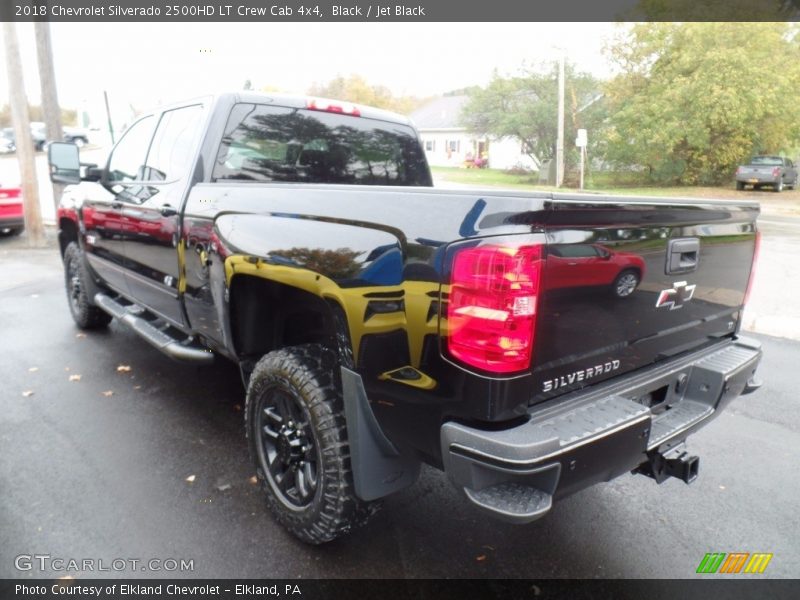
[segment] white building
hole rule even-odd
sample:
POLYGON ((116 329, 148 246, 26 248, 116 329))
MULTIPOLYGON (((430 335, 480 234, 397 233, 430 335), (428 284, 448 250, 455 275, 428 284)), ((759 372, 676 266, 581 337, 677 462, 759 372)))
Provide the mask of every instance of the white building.
POLYGON ((464 167, 468 159, 484 156, 488 158, 490 168, 505 170, 515 168, 535 171, 539 169, 539 162, 523 151, 522 142, 513 138, 495 138, 483 137, 470 133, 460 123, 460 115, 469 98, 465 95, 447 96, 437 99, 413 112, 410 116, 420 134, 428 162, 432 166, 464 167))

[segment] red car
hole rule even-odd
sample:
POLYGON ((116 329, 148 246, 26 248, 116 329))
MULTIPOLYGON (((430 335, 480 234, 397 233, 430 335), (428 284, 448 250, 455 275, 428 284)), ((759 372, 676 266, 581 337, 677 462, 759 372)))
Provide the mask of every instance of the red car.
POLYGON ((19 235, 24 229, 24 219, 22 195, 20 188, 8 188, 0 187, 0 235, 19 235))
POLYGON ((559 244, 549 245, 546 269, 546 287, 550 289, 585 286, 610 286, 614 295, 620 298, 630 296, 640 284, 645 272, 645 262, 639 255, 623 252, 615 252, 599 244, 579 244, 559 244))

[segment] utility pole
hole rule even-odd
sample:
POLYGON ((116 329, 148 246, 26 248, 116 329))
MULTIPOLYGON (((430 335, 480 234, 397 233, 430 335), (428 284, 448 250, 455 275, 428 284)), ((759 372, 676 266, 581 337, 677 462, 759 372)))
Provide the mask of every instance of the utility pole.
POLYGON ((564 178, 564 133, 565 77, 565 50, 561 49, 559 62, 558 85, 558 128, 556 150, 556 187, 562 187, 564 178))
MULTIPOLYGON (((61 114, 57 93, 49 21, 35 21, 34 26, 41 92, 43 115, 45 123, 47 140, 52 141, 61 141, 63 137, 61 114)), ((64 185, 53 183, 53 199, 57 210, 64 185)))
POLYGON ((3 22, 3 31, 9 87, 9 98, 12 120, 16 141, 16 150, 20 172, 25 224, 29 246, 43 247, 45 243, 36 173, 34 149, 30 126, 30 120, 16 29, 16 24, 12 22, 3 22))

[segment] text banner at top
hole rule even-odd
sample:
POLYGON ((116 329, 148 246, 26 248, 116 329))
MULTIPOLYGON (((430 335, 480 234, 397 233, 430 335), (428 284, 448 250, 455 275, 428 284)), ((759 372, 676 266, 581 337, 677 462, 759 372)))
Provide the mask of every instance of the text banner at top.
POLYGON ((266 0, 223 0, 219 1, 191 0, 4 0, 0 6, 0 19, 4 21, 101 22, 159 22, 182 21, 207 22, 383 22, 599 22, 622 21, 800 21, 800 0, 426 0, 353 0, 341 2, 326 0, 285 0, 277 3, 266 0))

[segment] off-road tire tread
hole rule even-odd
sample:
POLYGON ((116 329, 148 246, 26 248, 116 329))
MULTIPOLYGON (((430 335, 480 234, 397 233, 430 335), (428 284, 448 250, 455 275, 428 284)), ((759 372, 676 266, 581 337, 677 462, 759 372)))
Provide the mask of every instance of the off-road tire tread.
POLYGON ((300 540, 315 545, 329 542, 364 524, 381 507, 379 502, 365 502, 357 498, 354 488, 342 395, 338 374, 339 365, 335 353, 320 344, 306 344, 281 349, 268 353, 259 360, 250 377, 246 399, 245 422, 249 448, 269 509, 277 520, 300 540), (287 509, 275 496, 258 460, 257 440, 252 426, 258 397, 266 387, 277 382, 287 384, 294 388, 302 400, 310 415, 322 461, 318 468, 318 493, 310 506, 300 512, 287 509))
POLYGON ((78 302, 79 306, 77 313, 72 309, 72 305, 69 299, 69 286, 67 280, 67 298, 73 318, 78 327, 85 330, 97 329, 106 327, 112 319, 110 315, 98 307, 94 306, 86 294, 87 282, 90 276, 85 267, 83 252, 76 242, 70 242, 64 252, 65 281, 68 276, 68 268, 71 261, 76 261, 81 281, 81 291, 78 302))

